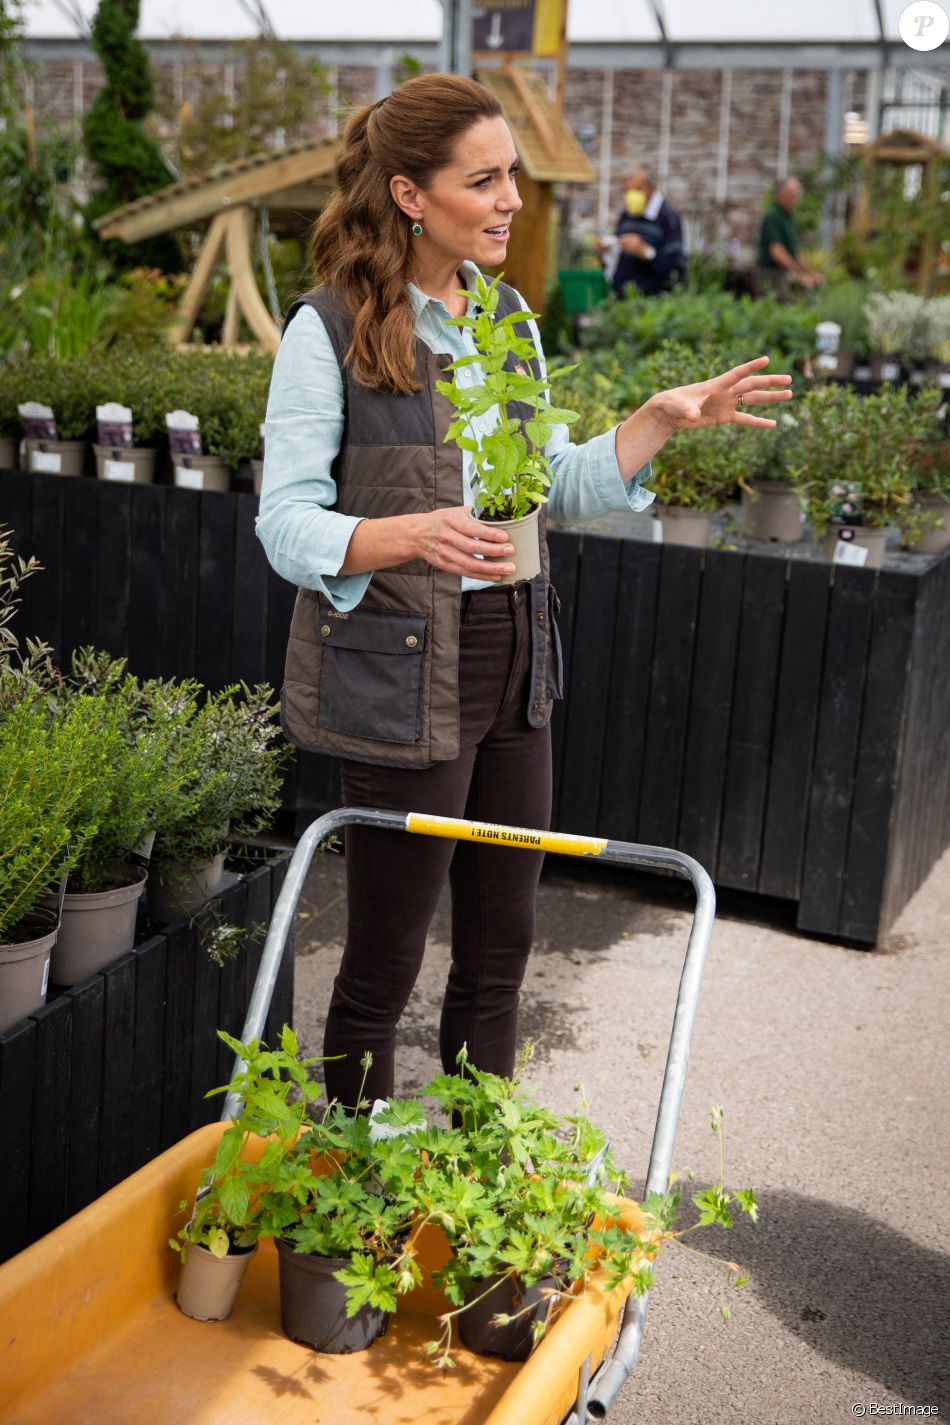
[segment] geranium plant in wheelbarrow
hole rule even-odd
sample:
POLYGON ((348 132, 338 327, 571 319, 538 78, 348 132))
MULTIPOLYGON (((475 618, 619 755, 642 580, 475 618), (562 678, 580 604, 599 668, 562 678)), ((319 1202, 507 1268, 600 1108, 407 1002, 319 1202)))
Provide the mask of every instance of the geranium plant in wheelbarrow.
POLYGON ((517 334, 515 328, 538 315, 522 309, 497 318, 500 275, 489 284, 479 276, 473 292, 461 292, 480 307, 476 316, 452 317, 449 324, 471 331, 476 353, 459 358, 446 368, 456 374, 452 382, 437 382, 438 390, 451 402, 457 413, 445 436, 471 457, 475 517, 503 528, 514 548, 515 573, 499 580, 503 584, 531 578, 540 573, 539 515, 551 483, 550 462, 543 451, 557 425, 569 424, 580 418, 575 411, 552 406, 548 398, 549 380, 574 369, 566 366, 542 379, 531 373, 530 364, 537 356, 531 339, 517 334), (474 369, 475 381, 469 385, 465 374, 474 369))
MULTIPOLYGON (((561 1116, 536 1103, 520 1086, 520 1072, 533 1053, 529 1043, 513 1080, 477 1070, 462 1050, 459 1074, 438 1076, 425 1090, 451 1118, 454 1129, 413 1136, 425 1155, 415 1190, 426 1218, 442 1227, 454 1255, 434 1277, 453 1306, 441 1316, 442 1336, 425 1347, 440 1367, 451 1366, 454 1329, 467 1349, 513 1361, 525 1360, 563 1308, 594 1283, 607 1292, 624 1281, 634 1296, 644 1294, 653 1283, 652 1262, 662 1246, 703 1225, 731 1226, 735 1207, 756 1219, 757 1203, 751 1189, 728 1193, 722 1182, 692 1198, 701 1215, 689 1228, 673 1228, 680 1205, 680 1191, 651 1195, 641 1207, 622 1198, 628 1180, 613 1161, 605 1137, 582 1112, 561 1116)), ((729 1262, 726 1281, 733 1286, 745 1284, 739 1267, 729 1262)), ((716 1110, 713 1125, 718 1133, 721 1110, 716 1110)))

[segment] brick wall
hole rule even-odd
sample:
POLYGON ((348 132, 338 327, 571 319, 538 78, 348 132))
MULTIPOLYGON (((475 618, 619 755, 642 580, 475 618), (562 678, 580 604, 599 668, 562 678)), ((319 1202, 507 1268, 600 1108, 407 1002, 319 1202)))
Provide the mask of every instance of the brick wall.
MULTIPOLYGON (((718 245, 747 256, 756 234, 766 190, 780 169, 812 165, 821 155, 824 139, 826 79, 821 71, 742 70, 731 70, 725 166, 720 162, 720 138, 723 131, 723 72, 716 70, 673 70, 667 80, 659 70, 618 70, 613 73, 612 131, 609 155, 605 150, 603 126, 605 74, 602 70, 568 68, 564 110, 571 127, 580 134, 599 176, 605 163, 609 170, 608 232, 622 207, 623 176, 639 163, 660 163, 664 81, 670 86, 665 191, 684 217, 692 245, 718 245), (782 162, 782 90, 787 94, 787 162, 782 162)), ((57 61, 38 65, 32 87, 38 119, 78 132, 78 104, 88 109, 103 82, 98 64, 57 61)), ((349 66, 329 72, 334 88, 329 96, 315 95, 311 120, 284 140, 291 144, 335 132, 345 109, 373 99, 376 73, 370 66, 349 66)), ((152 58, 157 87, 194 100, 198 85, 209 80, 157 56, 152 58)), ((570 191, 571 224, 576 232, 600 228, 600 183, 570 191)), ((224 60, 217 71, 225 87, 224 60)))

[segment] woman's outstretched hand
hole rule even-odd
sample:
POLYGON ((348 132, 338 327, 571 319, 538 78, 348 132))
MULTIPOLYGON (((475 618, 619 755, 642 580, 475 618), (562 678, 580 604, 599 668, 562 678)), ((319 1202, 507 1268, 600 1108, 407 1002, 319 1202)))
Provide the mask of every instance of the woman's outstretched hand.
POLYGON ((792 400, 791 375, 757 375, 768 363, 769 357, 762 356, 710 379, 657 393, 648 403, 672 431, 732 423, 749 427, 772 428, 777 424, 774 419, 752 414, 751 407, 792 400))

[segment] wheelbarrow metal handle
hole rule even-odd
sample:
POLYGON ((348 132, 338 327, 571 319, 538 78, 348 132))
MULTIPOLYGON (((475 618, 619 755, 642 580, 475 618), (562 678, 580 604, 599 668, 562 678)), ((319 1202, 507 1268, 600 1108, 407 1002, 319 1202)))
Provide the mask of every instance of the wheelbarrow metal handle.
MULTIPOLYGON (((696 894, 696 905, 680 980, 646 1181, 646 1194, 666 1192, 702 975, 715 915, 715 891, 709 875, 695 859, 671 849, 591 837, 420 814, 341 807, 313 821, 300 838, 273 913, 242 1034, 244 1044, 261 1037, 286 942, 315 850, 339 829, 351 824, 507 846, 512 849, 539 850, 580 857, 592 856, 603 862, 669 871, 690 881, 696 894)), ((648 1297, 628 1298, 616 1347, 593 1380, 584 1418, 602 1420, 637 1360, 648 1297)), ((236 1117, 241 1109, 238 1095, 227 1094, 221 1119, 236 1117)), ((242 1060, 236 1058, 234 1073, 242 1071, 242 1060)))

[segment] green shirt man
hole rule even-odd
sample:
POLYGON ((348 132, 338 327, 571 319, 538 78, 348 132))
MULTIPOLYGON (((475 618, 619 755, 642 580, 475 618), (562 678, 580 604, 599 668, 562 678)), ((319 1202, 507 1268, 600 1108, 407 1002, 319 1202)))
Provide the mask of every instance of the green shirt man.
POLYGON ((766 289, 772 288, 782 296, 790 282, 810 290, 822 284, 822 279, 799 254, 799 239, 793 213, 801 197, 801 185, 795 177, 789 175, 776 186, 774 203, 763 218, 759 234, 757 261, 762 286, 766 289))

